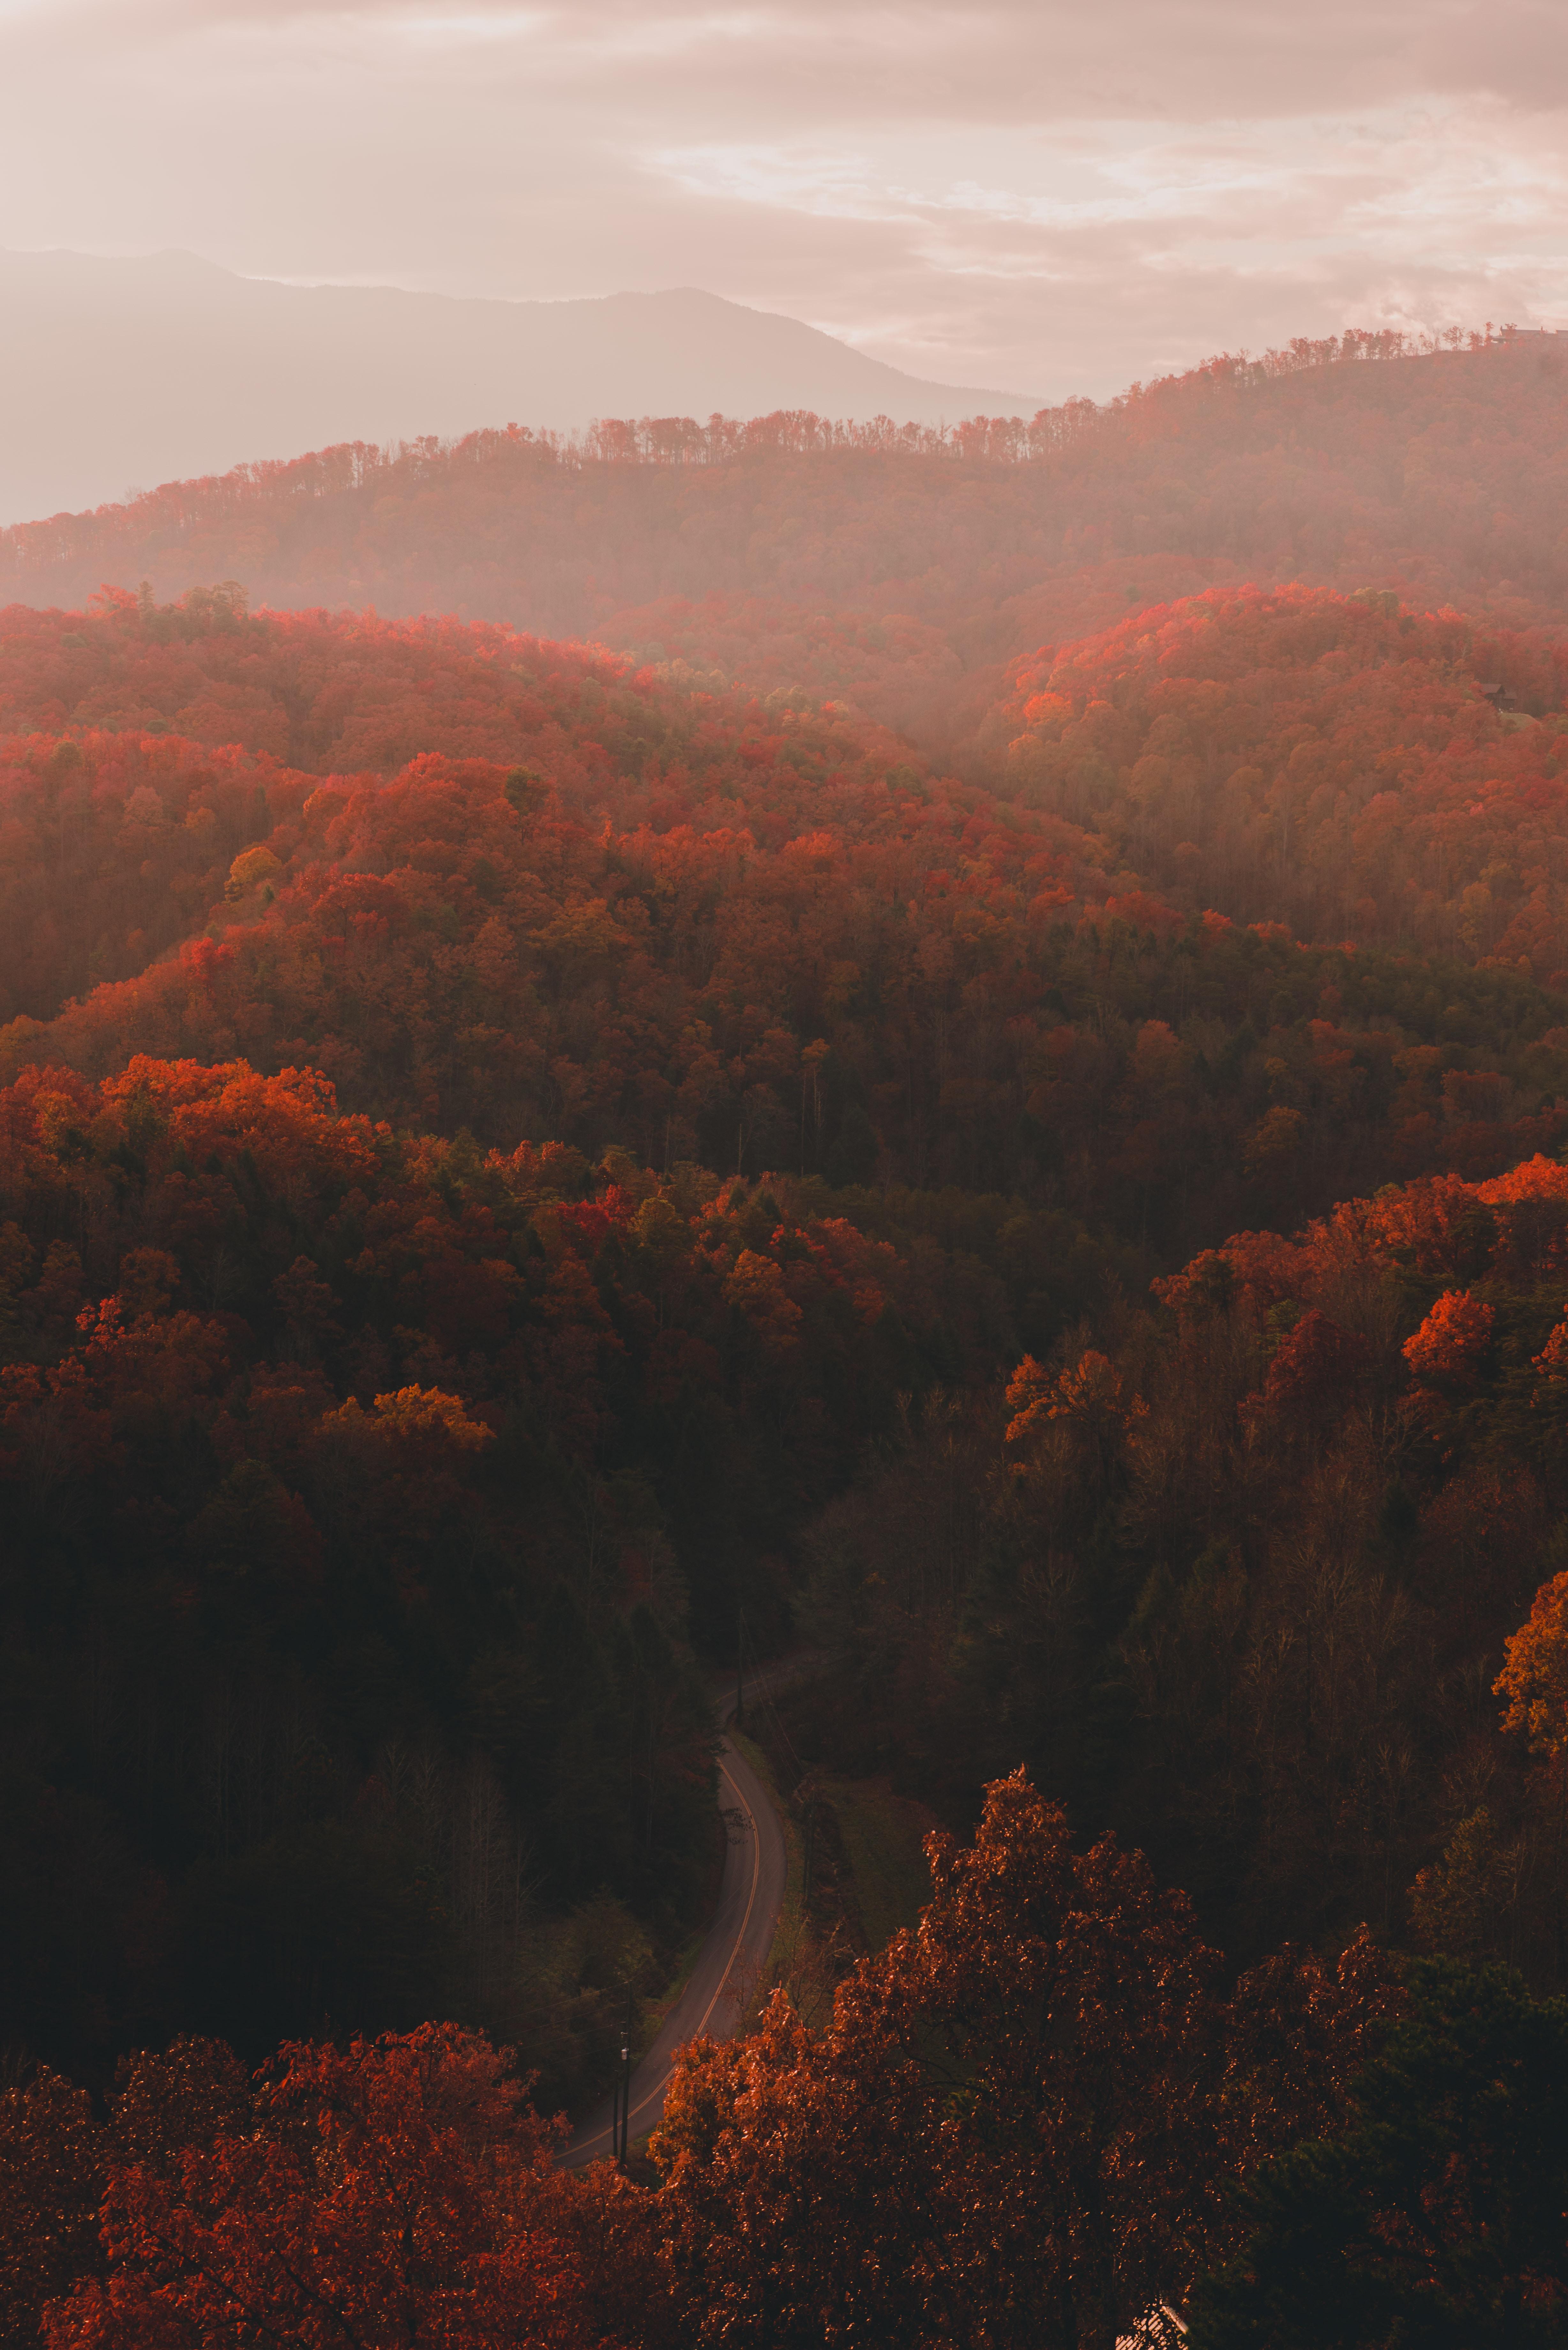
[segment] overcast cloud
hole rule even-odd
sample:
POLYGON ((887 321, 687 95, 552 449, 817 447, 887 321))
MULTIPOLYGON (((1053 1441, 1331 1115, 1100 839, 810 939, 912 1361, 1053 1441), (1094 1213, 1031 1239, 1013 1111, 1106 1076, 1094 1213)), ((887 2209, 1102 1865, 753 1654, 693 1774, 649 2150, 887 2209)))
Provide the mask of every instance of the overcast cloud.
POLYGON ((0 245, 134 254, 178 245, 250 275, 548 298, 691 285, 810 321, 925 378, 1097 395, 1212 352, 1357 325, 1568 324, 1568 8, 1563 0, 1334 0, 1287 11, 1264 0, 1100 0, 1100 5, 672 6, 427 0, 340 6, 269 0, 0 0, 0 245))

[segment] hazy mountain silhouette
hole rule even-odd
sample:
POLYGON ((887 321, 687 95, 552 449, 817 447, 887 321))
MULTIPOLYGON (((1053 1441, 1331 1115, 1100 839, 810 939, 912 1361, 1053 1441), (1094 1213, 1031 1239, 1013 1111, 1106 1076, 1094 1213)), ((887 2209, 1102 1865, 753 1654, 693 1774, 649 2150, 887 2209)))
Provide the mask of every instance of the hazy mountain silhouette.
POLYGON ((869 359, 811 327, 688 288, 556 303, 462 299, 384 287, 298 286, 240 276, 184 252, 113 260, 61 251, 0 254, 0 303, 7 363, 0 376, 0 522, 19 521, 122 498, 127 490, 351 439, 384 441, 508 422, 567 430, 600 415, 756 413, 799 406, 835 415, 938 422, 979 412, 1030 414, 1042 402, 1025 395, 926 382, 869 359))

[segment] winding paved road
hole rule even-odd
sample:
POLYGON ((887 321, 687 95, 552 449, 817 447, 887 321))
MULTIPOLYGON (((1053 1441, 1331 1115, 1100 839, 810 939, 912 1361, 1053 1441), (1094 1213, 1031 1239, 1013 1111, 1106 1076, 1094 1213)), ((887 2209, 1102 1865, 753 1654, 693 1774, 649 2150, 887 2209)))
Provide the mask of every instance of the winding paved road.
MULTIPOLYGON (((781 1825, 769 1794, 751 1767, 725 1737, 719 1748, 720 1798, 729 1836, 717 1908, 691 1977, 665 2020, 657 2038, 633 2074, 630 2095, 630 2140, 634 2144, 652 2131, 661 2115, 675 2054, 686 2042, 705 2033, 722 2040, 736 2033, 744 1993, 755 1981, 771 1950, 785 1887, 787 1854, 781 1825)), ((572 2168, 611 2155, 613 2100, 607 2098, 576 2127, 559 2158, 572 2168)), ((747 1690, 758 1692, 790 1677, 791 1665, 757 1676, 747 1690)), ((721 1708, 721 1721, 728 1723, 735 1710, 732 1692, 721 1708)))

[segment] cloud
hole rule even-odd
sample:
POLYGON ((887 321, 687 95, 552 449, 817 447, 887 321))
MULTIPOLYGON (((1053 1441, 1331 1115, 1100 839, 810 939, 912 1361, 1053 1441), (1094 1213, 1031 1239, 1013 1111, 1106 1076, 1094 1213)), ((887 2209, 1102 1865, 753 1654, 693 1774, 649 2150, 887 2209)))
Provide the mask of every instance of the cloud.
POLYGON ((1558 0, 1328 0, 1310 12, 1240 0, 1047 0, 985 5, 688 5, 587 0, 568 7, 500 0, 0 0, 0 213, 7 244, 129 251, 182 244, 250 273, 550 297, 688 283, 806 318, 919 372, 1061 394, 1096 391, 1229 348, 1357 324, 1568 323, 1567 57, 1558 0))

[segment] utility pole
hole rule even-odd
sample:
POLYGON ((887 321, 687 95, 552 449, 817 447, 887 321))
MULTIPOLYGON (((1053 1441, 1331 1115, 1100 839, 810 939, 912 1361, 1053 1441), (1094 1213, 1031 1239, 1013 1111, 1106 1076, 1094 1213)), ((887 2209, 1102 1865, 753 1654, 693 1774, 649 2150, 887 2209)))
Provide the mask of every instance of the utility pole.
POLYGON ((1313 1669, 1313 1631, 1310 1617, 1305 1627, 1305 1730, 1304 1741, 1305 1752, 1308 1759, 1312 1758, 1314 1728, 1313 1720, 1314 1690, 1313 1669))
POLYGON ((738 1725, 742 1721, 743 1707, 743 1658, 744 1628, 743 1607, 738 1606, 737 1616, 737 1671, 734 1718, 738 1725))
POLYGON ((631 2082, 631 2051, 633 2012, 633 1990, 629 1981, 627 1987, 627 2002, 621 2048, 621 2075, 618 2089, 617 2104, 618 2110, 618 2141, 615 2158, 621 2168, 625 2168, 629 2148, 629 2095, 631 2082))
POLYGON ((815 1802, 815 1787, 811 1787, 805 1811, 805 1845, 802 1898, 802 1919, 809 1919, 812 1886, 813 1856, 815 1802))

